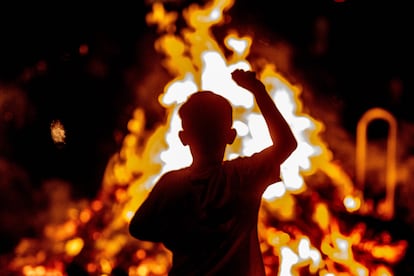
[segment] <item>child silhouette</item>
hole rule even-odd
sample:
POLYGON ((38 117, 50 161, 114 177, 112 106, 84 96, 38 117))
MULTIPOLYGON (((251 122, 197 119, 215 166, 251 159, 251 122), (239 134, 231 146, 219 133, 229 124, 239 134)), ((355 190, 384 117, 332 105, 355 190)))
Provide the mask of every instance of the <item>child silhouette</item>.
POLYGON ((182 130, 178 133, 182 143, 189 146, 193 159, 192 164, 188 167, 168 172, 162 175, 146 199, 136 212, 129 225, 129 233, 137 239, 163 243, 172 253, 172 266, 169 272, 170 276, 238 275, 265 275, 264 266, 260 249, 257 228, 258 215, 263 192, 271 184, 280 180, 280 166, 297 147, 297 142, 290 128, 278 110, 262 83, 256 77, 255 72, 238 69, 232 72, 232 78, 240 86, 250 91, 254 96, 269 129, 272 145, 255 154, 224 161, 224 154, 227 145, 233 143, 237 133, 232 127, 232 107, 226 99, 210 91, 200 91, 191 95, 178 111, 182 121, 182 130))

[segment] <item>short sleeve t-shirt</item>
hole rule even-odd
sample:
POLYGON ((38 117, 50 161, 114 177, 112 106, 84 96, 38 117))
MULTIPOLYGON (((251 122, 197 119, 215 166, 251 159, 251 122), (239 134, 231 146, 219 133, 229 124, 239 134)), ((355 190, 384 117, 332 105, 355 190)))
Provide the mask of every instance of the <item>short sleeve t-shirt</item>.
POLYGON ((259 210, 263 193, 267 186, 279 179, 280 167, 272 167, 271 162, 264 162, 261 154, 255 154, 250 157, 240 157, 233 160, 225 161, 219 166, 211 167, 196 171, 189 167, 169 172, 162 176, 140 208, 131 223, 136 225, 137 232, 141 226, 143 232, 148 232, 140 237, 143 239, 161 242, 172 252, 173 258, 169 276, 180 275, 215 275, 260 276, 265 274, 258 237, 257 224, 259 210))

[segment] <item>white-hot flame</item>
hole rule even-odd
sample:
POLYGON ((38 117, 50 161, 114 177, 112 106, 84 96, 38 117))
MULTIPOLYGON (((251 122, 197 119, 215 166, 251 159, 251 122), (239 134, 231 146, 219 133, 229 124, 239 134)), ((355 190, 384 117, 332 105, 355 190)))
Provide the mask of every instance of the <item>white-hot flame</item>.
MULTIPOLYGON (((173 23, 171 19, 177 17, 172 13, 168 13, 161 8, 159 4, 154 4, 154 14, 147 17, 154 23, 161 19, 158 14, 163 14, 167 20, 159 23, 159 29, 166 33, 155 42, 157 50, 163 53, 166 58, 164 64, 167 69, 174 77, 165 87, 164 92, 159 97, 160 104, 168 111, 166 123, 154 132, 153 136, 148 139, 150 145, 166 145, 156 153, 151 152, 151 157, 143 156, 145 160, 160 160, 160 169, 156 174, 151 170, 151 175, 144 176, 131 189, 132 203, 142 202, 144 196, 142 190, 135 187, 139 185, 150 190, 157 179, 165 172, 191 165, 192 158, 188 147, 182 145, 178 134, 181 129, 181 123, 178 113, 179 108, 191 94, 201 90, 210 90, 228 99, 234 108, 233 116, 234 120, 233 127, 237 130, 238 136, 233 145, 229 146, 224 159, 231 159, 239 156, 250 155, 270 145, 271 139, 265 122, 256 105, 251 93, 236 85, 231 78, 231 72, 236 69, 253 70, 252 66, 247 60, 252 42, 251 37, 241 36, 235 31, 230 31, 224 40, 227 55, 208 29, 222 19, 222 12, 234 3, 230 1, 214 1, 201 8, 195 4, 190 6, 183 14, 190 28, 181 30, 181 36, 171 33, 175 28, 164 24, 173 23)), ((280 111, 290 126, 298 142, 298 147, 281 166, 281 181, 270 185, 263 195, 264 200, 282 217, 291 218, 294 214, 295 201, 292 195, 305 191, 307 188, 304 177, 320 168, 331 176, 341 175, 342 171, 331 163, 331 153, 318 136, 323 129, 323 124, 302 112, 302 104, 300 100, 301 87, 293 85, 276 71, 274 64, 265 64, 257 73, 280 111)), ((280 259, 279 275, 297 275, 301 267, 308 266, 311 273, 331 274, 327 269, 321 254, 313 245, 309 238, 303 236, 294 238, 281 232, 279 236, 269 240, 280 259)), ((350 253, 350 244, 347 239, 330 238, 330 213, 325 204, 315 204, 313 219, 331 243, 325 245, 327 252, 332 259, 350 266, 351 271, 364 275, 364 267, 354 261, 350 253)), ((343 198, 353 192, 352 183, 346 177, 343 198)), ((349 208, 357 208, 357 204, 348 197, 342 202, 349 208)), ((137 205, 131 204, 130 209, 136 209, 137 205)), ((333 234, 340 235, 337 230, 333 234)))
MULTIPOLYGON (((168 148, 160 153, 163 166, 160 175, 167 171, 189 165, 192 159, 188 148, 182 145, 178 137, 178 133, 181 129, 181 123, 177 113, 180 106, 188 96, 198 90, 211 90, 227 98, 238 111, 235 117, 234 126, 238 132, 242 148, 238 151, 228 151, 226 158, 230 159, 240 155, 250 155, 270 145, 271 141, 266 124, 261 114, 254 110, 255 105, 253 95, 244 89, 237 86, 231 78, 231 72, 238 68, 252 71, 251 65, 245 60, 236 59, 231 63, 225 59, 220 49, 208 50, 201 52, 200 85, 198 87, 195 81, 197 76, 189 72, 167 84, 164 94, 160 96, 160 102, 170 110, 169 127, 166 137, 168 148)), ((271 95, 282 114, 290 125, 299 143, 298 148, 286 161, 281 168, 284 187, 279 186, 272 186, 266 191, 264 198, 282 197, 286 191, 301 191, 304 187, 304 181, 301 173, 311 169, 311 163, 310 158, 321 154, 322 150, 318 145, 313 145, 309 142, 308 133, 317 130, 314 121, 307 116, 301 114, 297 107, 297 103, 295 88, 282 79, 271 67, 267 67, 262 76, 262 81, 266 84, 271 95), (279 187, 276 192, 275 187, 279 187)), ((243 57, 249 52, 250 40, 237 37, 232 33, 225 44, 232 47, 228 50, 234 50, 237 57, 243 57)))
MULTIPOLYGON (((24 239, 14 251, 18 256, 10 265, 25 275, 63 275, 64 261, 69 262, 81 252, 94 249, 83 269, 92 275, 110 275, 115 266, 120 264, 119 257, 124 246, 128 245, 127 256, 131 258, 127 268, 129 275, 166 275, 171 261, 169 253, 153 244, 140 243, 134 255, 130 252, 132 242, 126 232, 127 224, 158 178, 165 172, 190 165, 192 160, 189 149, 181 144, 178 133, 181 129, 181 122, 177 113, 179 108, 192 93, 199 90, 211 90, 227 98, 234 107, 234 126, 239 136, 226 152, 225 158, 230 159, 243 155, 250 155, 268 146, 271 141, 265 122, 256 105, 252 94, 236 85, 231 78, 231 72, 236 69, 252 70, 252 65, 247 61, 253 41, 251 37, 241 36, 235 31, 229 31, 222 44, 218 43, 209 28, 223 20, 223 12, 233 5, 233 0, 213 0, 202 7, 192 3, 182 14, 188 26, 178 32, 174 22, 179 18, 177 12, 167 12, 160 1, 153 2, 153 11, 146 17, 148 24, 156 24, 161 35, 155 43, 156 50, 164 55, 163 64, 173 78, 164 88, 159 100, 167 115, 165 123, 149 133, 145 130, 145 112, 141 109, 136 109, 128 125, 129 134, 125 137, 122 149, 109 162, 104 177, 101 198, 91 202, 89 206, 70 209, 67 222, 46 226, 44 232, 48 251, 38 249, 36 244, 24 239), (54 262, 49 262, 46 251, 56 255, 54 262), (87 224, 92 227, 85 232, 87 224), (84 235, 78 237, 78 231, 84 235)), ((361 195, 354 189, 352 180, 338 164, 332 161, 331 153, 318 135, 324 128, 322 123, 303 113, 300 99, 301 87, 293 85, 277 72, 275 65, 260 63, 257 72, 272 98, 293 131, 299 144, 297 149, 281 166, 281 181, 270 185, 263 195, 263 205, 258 222, 259 236, 264 257, 267 275, 300 275, 304 270, 313 275, 329 276, 338 275, 393 275, 390 268, 404 256, 407 245, 405 240, 393 242, 390 235, 383 235, 373 240, 363 240, 366 225, 362 223, 355 225, 346 235, 341 232, 340 224, 330 209, 330 205, 306 185, 304 177, 318 170, 324 173, 336 187, 345 211, 354 212, 361 207, 361 195), (311 204, 302 206, 297 200, 302 192, 311 204), (357 248, 369 257, 363 259, 352 251, 357 248)), ((56 143, 64 143, 65 136, 63 125, 58 122, 51 125, 51 136, 56 143)))

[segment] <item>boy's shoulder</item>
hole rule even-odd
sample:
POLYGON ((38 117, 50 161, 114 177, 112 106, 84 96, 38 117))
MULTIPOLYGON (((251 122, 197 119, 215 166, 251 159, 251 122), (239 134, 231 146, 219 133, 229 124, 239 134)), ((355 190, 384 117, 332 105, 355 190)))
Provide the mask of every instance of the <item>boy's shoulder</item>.
POLYGON ((189 176, 189 172, 188 168, 179 168, 181 169, 176 169, 165 172, 159 179, 157 182, 160 183, 168 183, 173 182, 180 181, 184 178, 188 177, 189 176))
POLYGON ((171 177, 185 175, 189 173, 189 169, 188 167, 185 167, 181 168, 175 169, 165 172, 163 176, 168 178, 171 177))
POLYGON ((172 196, 176 194, 182 193, 183 191, 187 189, 190 177, 189 178, 188 170, 183 168, 183 169, 172 170, 166 172, 159 178, 154 187, 155 192, 164 194, 168 196, 172 196))

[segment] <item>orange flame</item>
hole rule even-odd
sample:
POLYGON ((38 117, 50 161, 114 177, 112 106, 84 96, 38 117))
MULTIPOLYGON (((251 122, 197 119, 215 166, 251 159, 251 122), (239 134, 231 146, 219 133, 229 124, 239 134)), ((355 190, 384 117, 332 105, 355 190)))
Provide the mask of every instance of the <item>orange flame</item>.
MULTIPOLYGON (((268 131, 251 94, 236 85, 230 78, 230 72, 237 68, 252 70, 252 65, 246 60, 254 43, 252 37, 239 35, 236 30, 229 30, 223 42, 219 43, 211 32, 212 27, 226 22, 225 12, 233 6, 234 1, 214 0, 202 6, 193 3, 181 13, 188 26, 177 33, 176 21, 179 17, 179 13, 166 11, 161 2, 154 2, 152 12, 147 15, 147 23, 157 25, 160 36, 155 42, 155 49, 164 56, 163 65, 173 77, 166 85, 158 100, 167 112, 166 122, 150 133, 145 129, 145 112, 141 109, 136 109, 128 124, 129 134, 125 137, 121 150, 109 160, 105 173, 100 197, 86 206, 83 202, 69 209, 66 220, 45 227, 42 244, 26 239, 21 242, 15 251, 17 257, 9 264, 12 269, 20 268, 22 275, 65 275, 63 265, 70 262, 88 249, 94 252, 83 261, 85 271, 91 274, 109 275, 116 266, 125 266, 129 275, 166 275, 171 262, 171 255, 161 245, 134 240, 127 234, 127 225, 133 213, 143 201, 155 182, 164 172, 190 164, 191 156, 188 149, 181 144, 177 135, 181 125, 176 111, 191 93, 198 90, 212 90, 229 99, 234 108, 234 126, 238 133, 238 137, 234 144, 227 149, 225 158, 230 159, 240 155, 249 155, 267 146, 270 141, 268 131), (129 255, 128 264, 123 264, 122 257, 129 255), (57 255, 54 259, 48 261, 47 254, 57 255), (55 245, 42 250, 41 244, 55 245)), ((360 206, 358 190, 354 188, 353 180, 332 160, 332 153, 319 136, 324 129, 323 123, 304 113, 300 86, 292 84, 277 71, 275 65, 269 63, 256 70, 282 114, 290 125, 299 143, 298 148, 281 167, 282 181, 271 185, 264 194, 259 223, 261 246, 268 275, 299 275, 303 272, 321 275, 393 275, 391 267, 404 256, 407 245, 406 241, 394 242, 387 232, 372 240, 366 237, 365 224, 360 223, 345 231, 330 206, 330 202, 325 202, 307 184, 307 177, 321 171, 336 189, 339 205, 332 199, 341 212, 355 212, 360 206)), ((63 132, 61 126, 58 133, 61 140, 63 132)))
MULTIPOLYGON (((125 216, 127 220, 143 200, 157 178, 167 171, 189 165, 191 161, 191 156, 187 148, 181 145, 177 135, 181 126, 177 112, 179 107, 192 92, 199 90, 212 90, 229 99, 235 109, 234 124, 239 136, 238 140, 226 151, 226 158, 230 159, 240 155, 251 154, 267 146, 270 140, 263 118, 258 114, 252 96, 236 86, 229 77, 231 72, 237 68, 252 70, 251 64, 246 60, 253 42, 252 38, 239 36, 237 31, 231 30, 225 38, 223 44, 232 54, 226 57, 223 49, 211 33, 211 27, 223 21, 223 12, 233 5, 233 1, 212 1, 203 7, 193 4, 182 13, 188 24, 188 28, 182 30, 180 36, 175 33, 176 29, 173 25, 178 17, 176 13, 165 11, 161 3, 154 4, 152 13, 147 16, 148 24, 157 24, 161 36, 155 43, 155 48, 165 56, 163 65, 174 77, 165 87, 164 92, 158 99, 168 113, 166 124, 160 127, 151 135, 145 148, 138 156, 134 156, 141 165, 140 178, 132 183, 129 189, 131 199, 126 206, 125 216)), ((324 128, 322 123, 303 113, 300 98, 301 88, 292 84, 276 71, 274 64, 265 64, 260 72, 260 78, 265 84, 276 104, 294 132, 299 143, 298 148, 282 166, 281 172, 283 181, 272 185, 265 191, 262 212, 263 221, 259 222, 264 254, 269 251, 280 259, 269 264, 267 270, 270 274, 276 271, 282 275, 299 275, 299 271, 305 267, 312 273, 327 275, 334 273, 341 273, 334 264, 340 264, 343 271, 357 275, 368 275, 370 271, 387 275, 392 272, 384 265, 366 264, 355 259, 352 248, 363 239, 357 232, 347 236, 341 233, 337 220, 333 218, 326 204, 318 199, 314 201, 313 220, 323 235, 319 244, 297 228, 288 233, 277 229, 268 224, 269 217, 277 217, 282 220, 292 220, 297 216, 295 194, 308 193, 305 177, 321 170, 330 177, 337 186, 343 209, 352 212, 359 209, 360 201, 352 181, 341 168, 332 161, 332 154, 319 135, 324 128)), ((391 262, 402 257, 399 252, 404 251, 406 242, 393 245, 378 245, 372 256, 391 262)), ((136 271, 148 276, 154 264, 141 262, 136 271)), ((140 120, 132 119, 131 124, 142 125, 142 112, 138 111, 140 120)), ((129 169, 138 169, 132 165, 129 169)), ((142 134, 136 133, 136 137, 142 134)))

